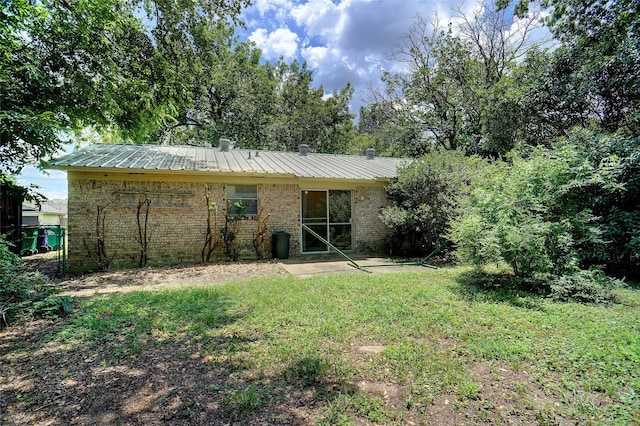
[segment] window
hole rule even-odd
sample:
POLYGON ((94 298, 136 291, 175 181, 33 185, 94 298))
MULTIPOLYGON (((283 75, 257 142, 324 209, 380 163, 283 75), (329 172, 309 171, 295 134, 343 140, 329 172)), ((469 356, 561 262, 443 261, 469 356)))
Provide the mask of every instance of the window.
POLYGON ((227 185, 227 210, 230 215, 238 215, 238 206, 241 204, 245 208, 244 215, 257 215, 258 211, 257 194, 257 185, 227 185))

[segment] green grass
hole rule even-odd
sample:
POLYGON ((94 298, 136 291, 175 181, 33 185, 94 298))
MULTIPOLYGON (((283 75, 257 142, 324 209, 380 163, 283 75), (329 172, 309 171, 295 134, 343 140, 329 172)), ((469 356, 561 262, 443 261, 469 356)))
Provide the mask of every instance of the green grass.
POLYGON ((302 389, 315 389, 324 401, 321 424, 350 424, 355 417, 383 424, 401 423, 403 418, 420 416, 440 396, 453 395, 462 409, 480 401, 489 404, 482 382, 488 378, 474 375, 474 366, 484 363, 527 373, 527 382, 513 382, 513 393, 527 399, 527 386, 534 385, 545 394, 547 404, 530 402, 537 421, 543 424, 559 418, 579 423, 628 424, 640 422, 640 292, 633 289, 618 290, 619 303, 604 305, 561 303, 523 293, 481 290, 462 278, 467 271, 460 268, 424 272, 399 272, 395 274, 349 274, 300 279, 293 277, 266 277, 212 287, 106 296, 85 301, 65 326, 58 328, 51 338, 79 344, 93 340, 105 343, 114 362, 168 341, 195 342, 202 346, 213 365, 225 363, 244 377, 244 390, 224 389, 224 402, 235 416, 241 416, 252 410, 268 408, 269 398, 280 391, 282 383, 302 389), (396 384, 404 388, 402 405, 394 411, 384 407, 379 398, 357 391, 352 384, 362 380, 396 384), (385 345, 381 355, 361 356, 353 345, 385 345))

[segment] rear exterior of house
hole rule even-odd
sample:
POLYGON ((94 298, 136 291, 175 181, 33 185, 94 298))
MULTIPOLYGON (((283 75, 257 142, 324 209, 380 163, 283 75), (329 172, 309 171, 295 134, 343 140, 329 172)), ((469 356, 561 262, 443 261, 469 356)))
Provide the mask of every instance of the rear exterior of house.
MULTIPOLYGON (((69 268, 73 271, 96 269, 102 255, 114 266, 132 266, 138 264, 144 241, 149 264, 171 264, 201 261, 207 235, 207 220, 218 239, 227 220, 233 220, 240 201, 245 211, 239 218, 236 238, 240 259, 257 258, 253 243, 258 228, 267 216, 267 231, 262 251, 265 257, 271 257, 272 233, 283 231, 289 234, 289 256, 303 256, 329 252, 331 248, 302 228, 303 223, 341 250, 358 253, 382 252, 387 229, 378 217, 379 211, 387 202, 384 186, 395 177, 400 159, 374 157, 370 150, 367 157, 307 153, 303 145, 298 153, 276 152, 219 148, 142 145, 94 145, 50 162, 51 168, 66 170, 68 178, 68 232, 69 268)), ((227 258, 224 241, 220 241, 212 258, 227 258)))

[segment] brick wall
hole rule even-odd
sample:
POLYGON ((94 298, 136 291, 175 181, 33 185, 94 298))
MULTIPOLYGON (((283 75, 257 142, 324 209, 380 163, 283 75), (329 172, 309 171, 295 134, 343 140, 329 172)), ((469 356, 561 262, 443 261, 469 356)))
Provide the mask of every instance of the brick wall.
MULTIPOLYGON (((115 180, 112 176, 111 180, 89 179, 69 179, 69 222, 68 226, 69 246, 69 266, 72 271, 96 269, 97 226, 97 208, 101 207, 104 219, 104 243, 107 256, 113 259, 112 266, 137 266, 141 249, 138 242, 137 209, 139 203, 148 197, 150 202, 147 225, 148 241, 147 252, 149 265, 170 264, 201 261, 201 255, 205 240, 207 213, 205 184, 209 187, 212 201, 218 206, 217 217, 217 230, 224 226, 226 187, 222 182, 191 182, 133 181, 115 180)), ((290 256, 298 256, 300 252, 300 187, 296 184, 257 184, 258 204, 264 216, 269 214, 268 231, 263 252, 265 257, 271 257, 271 235, 277 231, 286 231, 291 235, 290 246, 290 256)), ((359 252, 379 252, 383 249, 382 238, 387 231, 377 216, 380 209, 387 201, 383 188, 361 186, 354 193, 354 217, 355 249, 359 252)), ((238 236, 240 257, 246 259, 256 258, 252 243, 257 225, 255 217, 240 221, 238 236)), ((224 245, 221 241, 212 258, 226 258, 224 245)), ((144 207, 141 212, 141 220, 144 225, 144 207)), ((212 212, 212 229, 216 214, 212 212)))
POLYGON ((360 253, 383 253, 385 248, 384 245, 384 239, 389 234, 389 230, 379 218, 378 215, 382 207, 388 204, 386 193, 383 187, 363 187, 361 186, 356 188, 354 200, 355 232, 355 250, 360 253))
MULTIPOLYGON (((290 242, 290 256, 296 256, 300 254, 300 233, 299 229, 300 217, 300 190, 298 185, 274 184, 260 184, 258 187, 259 207, 263 209, 264 214, 272 213, 268 223, 270 233, 281 231, 285 231, 291 235, 290 242)), ((270 253, 271 251, 271 238, 269 238, 268 245, 270 253)))

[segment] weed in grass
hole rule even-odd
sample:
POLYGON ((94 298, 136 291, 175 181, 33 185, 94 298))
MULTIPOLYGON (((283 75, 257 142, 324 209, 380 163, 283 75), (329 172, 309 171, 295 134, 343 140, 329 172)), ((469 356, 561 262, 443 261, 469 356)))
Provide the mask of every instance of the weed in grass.
POLYGON ((528 388, 527 383, 521 382, 516 382, 514 383, 515 387, 515 391, 518 396, 522 398, 526 396, 528 392, 528 388))
POLYGON ((351 426, 355 424, 346 412, 348 404, 347 401, 349 395, 339 394, 331 400, 327 401, 327 410, 323 417, 316 423, 319 426, 351 426))
POLYGON ((462 400, 476 400, 480 398, 482 386, 478 383, 473 381, 462 381, 457 385, 456 395, 462 400))
POLYGON ((435 400, 435 396, 430 386, 428 384, 423 386, 412 386, 411 390, 406 400, 406 405, 407 410, 415 410, 422 414, 424 413, 427 406, 433 405, 435 400))
POLYGON ((549 426, 557 424, 554 413, 555 409, 547 405, 542 405, 535 414, 535 418, 539 425, 544 426, 549 426))
POLYGON ((270 393, 268 389, 262 389, 255 385, 251 385, 242 390, 228 390, 223 396, 222 404, 226 413, 235 418, 244 416, 251 413, 267 404, 270 393))
POLYGON ((348 406, 353 408, 359 416, 364 417, 374 423, 384 423, 385 421, 394 418, 393 414, 384 409, 383 404, 380 398, 366 395, 358 395, 349 398, 348 402, 348 406))
POLYGON ((284 372, 286 378, 295 381, 299 381, 302 385, 304 387, 312 386, 325 380, 327 374, 330 370, 330 366, 328 364, 320 355, 318 351, 311 351, 292 363, 284 372))

